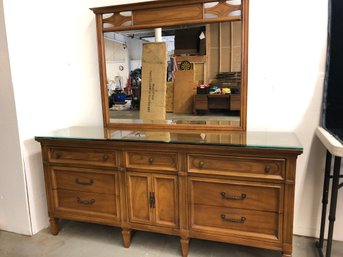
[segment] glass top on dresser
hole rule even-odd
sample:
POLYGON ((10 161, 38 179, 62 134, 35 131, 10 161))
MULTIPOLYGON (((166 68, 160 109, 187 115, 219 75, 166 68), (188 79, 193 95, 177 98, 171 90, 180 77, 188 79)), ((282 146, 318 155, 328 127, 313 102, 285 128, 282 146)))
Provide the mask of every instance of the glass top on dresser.
POLYGON ((160 142, 174 144, 193 144, 214 145, 241 146, 251 148, 268 148, 283 149, 298 150, 302 151, 303 149, 296 136, 294 133, 284 132, 256 132, 252 131, 242 132, 227 131, 223 132, 204 132, 204 133, 196 131, 188 132, 180 132, 174 131, 170 132, 166 131, 137 131, 104 129, 103 127, 70 127, 35 136, 37 140, 43 139, 84 140, 99 140, 122 141, 160 142))

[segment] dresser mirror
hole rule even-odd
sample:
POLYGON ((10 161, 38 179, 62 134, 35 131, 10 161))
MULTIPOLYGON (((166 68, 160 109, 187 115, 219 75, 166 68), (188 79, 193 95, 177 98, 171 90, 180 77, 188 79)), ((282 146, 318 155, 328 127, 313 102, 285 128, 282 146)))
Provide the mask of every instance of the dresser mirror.
POLYGON ((91 9, 96 15, 98 43, 99 62, 104 124, 105 128, 126 129, 191 130, 246 130, 247 88, 247 40, 248 18, 248 0, 213 1, 203 0, 192 0, 190 1, 159 1, 94 8, 91 9))

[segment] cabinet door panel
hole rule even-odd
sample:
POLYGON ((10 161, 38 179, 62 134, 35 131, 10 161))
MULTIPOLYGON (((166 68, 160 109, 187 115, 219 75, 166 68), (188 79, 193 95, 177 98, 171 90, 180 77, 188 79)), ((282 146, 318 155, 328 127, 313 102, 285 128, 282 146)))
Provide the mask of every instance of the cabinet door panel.
POLYGON ((129 220, 130 222, 137 223, 150 224, 152 217, 149 202, 151 183, 151 179, 149 175, 144 174, 140 174, 130 172, 127 176, 128 182, 128 188, 129 220))
POLYGON ((178 227, 178 207, 177 180, 176 176, 162 175, 153 175, 153 182, 155 199, 155 203, 154 214, 155 218, 154 220, 157 226, 158 225, 172 227, 178 227))

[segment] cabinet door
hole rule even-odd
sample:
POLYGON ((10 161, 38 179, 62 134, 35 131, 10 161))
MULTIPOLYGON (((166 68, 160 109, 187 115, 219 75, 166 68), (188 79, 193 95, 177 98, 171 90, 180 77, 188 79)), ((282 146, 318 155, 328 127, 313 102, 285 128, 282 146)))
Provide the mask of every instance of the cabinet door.
POLYGON ((127 176, 128 182, 128 197, 129 217, 129 221, 133 223, 151 224, 152 220, 152 214, 150 206, 151 194, 151 177, 149 174, 129 172, 127 176))
POLYGON ((176 176, 170 175, 166 175, 161 174, 161 175, 152 175, 153 181, 153 191, 155 200, 155 204, 153 209, 154 221, 155 224, 161 226, 174 227, 178 227, 178 201, 177 184, 177 180, 176 176))

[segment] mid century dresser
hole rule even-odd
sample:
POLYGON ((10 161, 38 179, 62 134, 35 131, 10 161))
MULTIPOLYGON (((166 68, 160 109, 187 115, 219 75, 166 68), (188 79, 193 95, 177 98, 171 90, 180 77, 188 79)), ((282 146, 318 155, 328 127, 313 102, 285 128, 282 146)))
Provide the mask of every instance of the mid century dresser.
POLYGON ((52 234, 58 234, 58 220, 63 219, 104 224, 122 228, 123 242, 125 247, 130 247, 132 230, 142 230, 178 236, 181 238, 181 252, 183 257, 187 257, 190 238, 197 238, 277 250, 282 252, 284 257, 289 257, 292 253, 292 238, 294 195, 297 156, 302 153, 302 148, 293 133, 244 132, 198 133, 105 130, 101 127, 72 127, 35 137, 41 143, 49 214, 52 234))

